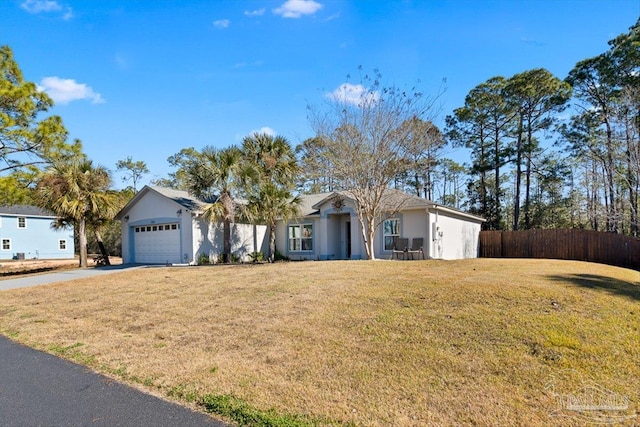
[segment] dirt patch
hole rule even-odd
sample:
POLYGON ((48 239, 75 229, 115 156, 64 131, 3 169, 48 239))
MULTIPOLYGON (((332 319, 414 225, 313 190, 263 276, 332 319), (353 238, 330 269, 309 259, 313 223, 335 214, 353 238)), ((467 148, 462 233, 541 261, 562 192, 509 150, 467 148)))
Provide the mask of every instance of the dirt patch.
MULTIPOLYGON (((71 259, 46 259, 24 260, 6 260, 0 261, 0 280, 5 277, 12 277, 22 275, 54 271, 78 268, 79 264, 78 257, 71 259)), ((122 263, 122 259, 117 257, 109 257, 110 261, 112 265, 117 265, 122 263)), ((89 266, 94 266, 93 257, 89 256, 89 266)))

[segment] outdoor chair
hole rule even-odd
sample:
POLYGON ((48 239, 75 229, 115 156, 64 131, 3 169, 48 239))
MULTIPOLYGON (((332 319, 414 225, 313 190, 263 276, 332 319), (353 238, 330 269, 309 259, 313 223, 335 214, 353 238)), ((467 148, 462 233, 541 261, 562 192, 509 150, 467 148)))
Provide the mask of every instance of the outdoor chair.
POLYGON ((414 254, 421 254, 423 260, 425 259, 424 254, 423 247, 423 243, 424 239, 422 238, 413 238, 412 241, 412 245, 410 249, 408 249, 408 253, 411 254, 411 258, 413 261, 414 257, 414 254))
POLYGON ((407 238, 398 238, 395 243, 392 253, 392 259, 395 254, 396 259, 399 259, 399 257, 402 253, 403 260, 407 259, 408 248, 409 244, 409 239, 407 238))

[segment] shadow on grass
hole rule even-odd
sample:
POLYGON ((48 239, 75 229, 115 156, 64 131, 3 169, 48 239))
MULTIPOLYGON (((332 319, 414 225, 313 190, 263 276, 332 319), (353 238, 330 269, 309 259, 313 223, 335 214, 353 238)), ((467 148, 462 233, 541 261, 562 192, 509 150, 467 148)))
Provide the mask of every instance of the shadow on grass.
POLYGON ((593 289, 607 292, 611 294, 626 297, 636 301, 640 301, 640 283, 633 283, 599 275, 585 274, 568 274, 566 275, 554 275, 546 276, 551 280, 585 288, 593 289))
POLYGON ((58 268, 54 267, 40 267, 42 268, 28 269, 23 269, 4 272, 0 272, 0 277, 11 276, 25 275, 35 273, 47 272, 56 270, 58 268))

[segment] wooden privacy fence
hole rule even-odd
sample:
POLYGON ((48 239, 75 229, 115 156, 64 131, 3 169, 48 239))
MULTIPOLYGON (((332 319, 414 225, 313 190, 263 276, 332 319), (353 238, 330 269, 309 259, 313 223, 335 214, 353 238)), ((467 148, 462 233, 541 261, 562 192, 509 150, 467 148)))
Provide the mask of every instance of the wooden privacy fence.
POLYGON ((518 231, 480 231, 480 257, 495 258, 546 258, 588 261, 613 265, 640 270, 640 239, 619 234, 577 229, 535 229, 518 231))

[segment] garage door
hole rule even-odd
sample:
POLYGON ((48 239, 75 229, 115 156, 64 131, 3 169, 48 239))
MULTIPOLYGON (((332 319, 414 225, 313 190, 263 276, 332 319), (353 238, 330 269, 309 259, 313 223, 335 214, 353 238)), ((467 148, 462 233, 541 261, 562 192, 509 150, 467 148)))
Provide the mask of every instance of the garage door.
POLYGON ((161 264, 181 262, 180 239, 180 225, 175 222, 170 224, 160 224, 134 227, 134 262, 139 263, 161 264))

